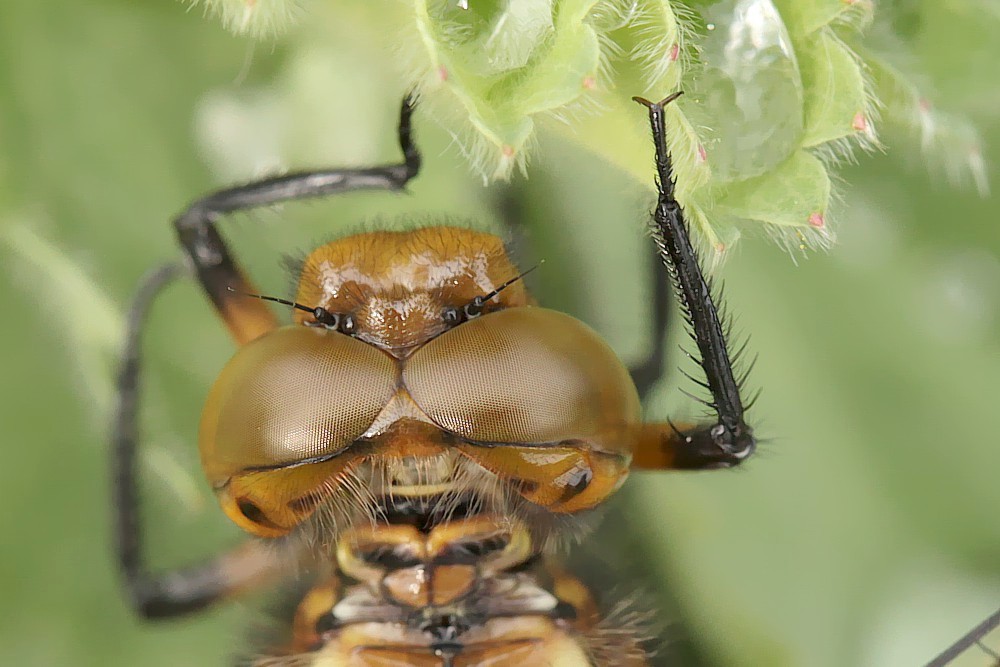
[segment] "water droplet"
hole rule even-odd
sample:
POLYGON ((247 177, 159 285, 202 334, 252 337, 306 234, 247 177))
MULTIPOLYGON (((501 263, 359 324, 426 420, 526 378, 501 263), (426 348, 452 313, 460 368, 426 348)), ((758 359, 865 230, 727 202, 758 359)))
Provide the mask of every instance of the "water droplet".
POLYGON ((692 93, 705 103, 689 110, 694 124, 712 128, 713 150, 713 177, 722 181, 740 180, 761 175, 772 169, 798 147, 803 127, 802 114, 803 97, 801 79, 790 38, 780 15, 771 0, 724 0, 708 7, 706 19, 719 28, 703 40, 701 61, 706 64, 692 93))

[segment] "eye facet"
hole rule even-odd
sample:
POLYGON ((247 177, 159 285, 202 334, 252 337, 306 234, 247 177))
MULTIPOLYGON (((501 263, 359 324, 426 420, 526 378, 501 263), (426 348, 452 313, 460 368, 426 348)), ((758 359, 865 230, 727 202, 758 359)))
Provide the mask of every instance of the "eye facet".
MULTIPOLYGON (((611 349, 589 327, 565 314, 541 308, 527 307, 507 309, 482 316, 442 334, 412 355, 403 372, 404 382, 414 400, 439 427, 474 441, 505 443, 553 443, 572 439, 587 440, 598 446, 602 435, 612 436, 640 421, 640 406, 632 378, 611 349)), ((605 445, 613 450, 628 445, 609 442, 605 445)))
POLYGON ((237 473, 255 469, 279 467, 337 454, 365 432, 394 393, 398 375, 394 360, 375 348, 342 334, 315 327, 289 326, 265 335, 240 349, 223 370, 209 394, 200 429, 200 446, 203 465, 213 485, 221 484, 237 473))

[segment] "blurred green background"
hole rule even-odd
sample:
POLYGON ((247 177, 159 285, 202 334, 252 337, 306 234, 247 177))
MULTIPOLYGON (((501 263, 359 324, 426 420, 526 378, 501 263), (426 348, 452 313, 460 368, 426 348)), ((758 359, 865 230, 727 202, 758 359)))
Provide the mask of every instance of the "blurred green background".
MULTIPOLYGON (((901 148, 842 170, 842 200, 834 214, 840 241, 831 252, 796 262, 763 238, 746 238, 720 272, 737 326, 760 357, 750 382, 764 391, 751 416, 765 442, 758 456, 740 472, 636 476, 622 502, 645 561, 672 592, 706 662, 721 665, 919 665, 1000 605, 1000 442, 994 422, 1000 397, 1000 232, 996 200, 947 186, 923 170, 923 162, 901 148)), ((122 603, 110 554, 106 429, 122 310, 141 273, 177 255, 168 221, 187 201, 212 188, 290 166, 368 164, 397 158, 392 127, 404 84, 363 32, 342 24, 325 43, 293 51, 286 41, 252 47, 176 2, 146 0, 100 0, 89 2, 11 0, 0 5, 0 277, 3 457, 0 466, 0 665, 222 665, 259 620, 249 605, 237 604, 188 620, 147 627, 132 618, 122 603)), ((651 342, 642 227, 650 198, 634 181, 558 137, 544 134, 528 180, 516 179, 510 191, 522 203, 526 224, 525 255, 548 260, 532 280, 544 303, 564 308, 599 328, 626 359, 637 359, 651 342)), ((160 566, 194 559, 239 538, 213 504, 197 469, 195 431, 203 395, 233 348, 202 297, 189 282, 161 299, 148 338, 147 445, 143 455, 152 558, 160 566)), ((426 167, 408 197, 369 193, 235 217, 226 230, 265 292, 288 297, 290 283, 278 260, 372 216, 449 214, 495 222, 498 193, 469 174, 444 131, 417 118, 426 167)), ((928 30, 917 44, 945 96, 953 85, 982 92, 958 100, 984 133, 988 164, 1000 145, 1000 89, 993 59, 956 72, 932 56, 969 48, 985 55, 989 34, 928 30)), ((681 392, 674 331, 667 376, 647 408, 653 418, 698 414, 681 392)), ((628 580, 630 562, 607 574, 610 582, 628 580)))

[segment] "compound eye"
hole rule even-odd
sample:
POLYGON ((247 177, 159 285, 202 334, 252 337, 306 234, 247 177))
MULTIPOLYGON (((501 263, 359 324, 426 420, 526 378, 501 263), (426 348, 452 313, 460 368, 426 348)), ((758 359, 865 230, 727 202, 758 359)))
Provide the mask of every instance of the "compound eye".
POLYGON ((628 449, 627 440, 615 437, 640 421, 640 406, 635 387, 626 369, 606 343, 590 328, 566 314, 540 308, 511 308, 478 317, 444 333, 413 354, 403 372, 403 379, 414 401, 439 427, 473 441, 497 443, 554 443, 570 440, 584 440, 600 449, 628 449))
POLYGON ((286 466, 338 454, 368 429, 394 392, 397 379, 396 362, 376 348, 339 333, 316 327, 290 326, 268 333, 240 349, 224 368, 208 396, 200 428, 200 447, 203 466, 212 484, 219 487, 237 473, 286 466))

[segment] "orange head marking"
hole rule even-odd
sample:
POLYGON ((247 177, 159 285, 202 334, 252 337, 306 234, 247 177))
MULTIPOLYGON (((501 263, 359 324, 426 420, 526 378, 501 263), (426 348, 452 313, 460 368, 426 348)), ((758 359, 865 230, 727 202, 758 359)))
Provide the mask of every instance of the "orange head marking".
MULTIPOLYGON (((357 338, 382 349, 401 356, 450 327, 443 314, 447 308, 462 308, 476 298, 491 292, 518 273, 508 258, 501 240, 492 234, 451 227, 431 227, 402 232, 379 231, 350 236, 319 247, 306 258, 300 278, 296 301, 350 318, 357 338)), ((526 305, 529 298, 523 284, 512 284, 486 304, 486 310, 526 305)), ((313 318, 309 313, 295 312, 296 323, 307 323, 313 318)))

